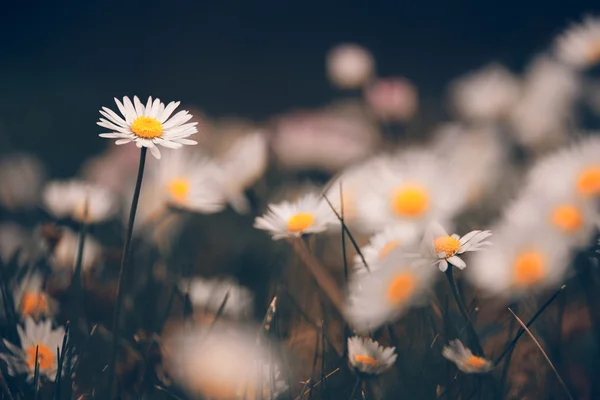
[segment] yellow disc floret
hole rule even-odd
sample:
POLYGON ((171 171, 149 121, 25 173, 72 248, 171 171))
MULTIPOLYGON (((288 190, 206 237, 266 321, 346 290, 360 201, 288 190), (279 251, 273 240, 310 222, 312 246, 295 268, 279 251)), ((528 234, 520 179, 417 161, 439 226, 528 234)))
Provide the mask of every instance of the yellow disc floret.
POLYGON ((448 258, 455 255, 458 250, 460 246, 460 241, 456 237, 450 236, 446 236, 442 237, 434 239, 434 246, 436 254, 445 253, 445 257, 448 258))
POLYGON ((405 185, 399 188, 394 192, 392 200, 392 210, 398 215, 404 217, 418 217, 427 211, 429 204, 429 196, 426 189, 419 185, 413 184, 405 185))
POLYGON ((398 305, 403 303, 411 297, 414 292, 417 285, 416 280, 412 274, 408 273, 403 273, 396 276, 389 285, 387 291, 387 297, 390 302, 398 305))
POLYGON ((288 219, 288 225, 287 227, 289 232, 298 233, 302 232, 309 228, 314 224, 315 218, 313 214, 307 213, 299 213, 292 216, 288 219))
POLYGON ((528 287, 533 285, 542 280, 545 274, 544 267, 544 258, 540 253, 533 251, 529 251, 520 254, 516 259, 514 263, 514 284, 519 287, 528 287))
POLYGON ((131 126, 131 130, 137 137, 145 139, 152 139, 157 138, 162 136, 163 132, 163 127, 161 122, 151 117, 141 116, 136 118, 133 122, 131 126))

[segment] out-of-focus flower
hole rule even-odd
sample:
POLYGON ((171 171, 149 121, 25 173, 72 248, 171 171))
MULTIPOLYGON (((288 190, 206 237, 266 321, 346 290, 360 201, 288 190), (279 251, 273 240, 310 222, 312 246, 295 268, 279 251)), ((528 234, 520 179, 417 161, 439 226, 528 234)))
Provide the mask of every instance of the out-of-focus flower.
POLYGON ((428 151, 415 149, 406 151, 394 159, 390 159, 385 168, 380 168, 378 176, 371 176, 369 187, 365 187, 357 201, 358 213, 361 225, 373 232, 380 231, 391 224, 398 223, 409 224, 422 231, 432 220, 447 221, 465 201, 465 195, 462 185, 448 180, 444 166, 436 156, 428 151))
POLYGON ((220 173, 218 179, 223 191, 223 196, 236 212, 243 213, 247 213, 250 207, 244 191, 256 183, 262 176, 267 168, 268 160, 268 148, 265 134, 261 132, 255 132, 246 135, 236 140, 218 163, 220 173))
POLYGON ((24 209, 31 208, 37 205, 39 201, 41 187, 45 177, 43 166, 39 160, 33 156, 22 154, 17 154, 6 157, 0 160, 0 204, 5 208, 9 210, 24 209))
POLYGON ((327 56, 327 70, 328 76, 331 82, 338 87, 344 89, 357 89, 368 83, 374 74, 375 63, 373 57, 364 47, 354 44, 343 44, 337 46, 330 50, 327 56))
POLYGON ((510 122, 520 143, 533 149, 544 150, 550 149, 565 142, 567 138, 568 125, 573 120, 573 105, 581 89, 577 76, 573 71, 546 56, 539 56, 531 63, 525 76, 522 94, 519 100, 515 103, 510 116, 510 122))
POLYGON ((350 324, 357 332, 362 333, 374 330, 386 323, 393 323, 407 311, 410 307, 421 304, 436 277, 435 268, 425 268, 414 263, 414 258, 402 255, 400 251, 393 251, 386 259, 381 261, 381 265, 369 274, 356 274, 350 282, 349 289, 349 296, 346 314, 350 324))
POLYGON ((360 372, 371 374, 380 374, 392 367, 396 360, 395 347, 388 347, 380 346, 379 343, 369 338, 363 338, 356 336, 348 339, 348 357, 350 364, 360 372))
POLYGON ((416 87, 408 80, 404 78, 383 78, 378 79, 366 88, 364 94, 366 102, 373 113, 380 119, 386 121, 403 122, 411 119, 415 114, 418 108, 418 95, 416 87))
POLYGON ((471 73, 456 80, 450 87, 450 98, 453 108, 461 118, 469 121, 482 122, 493 122, 504 118, 519 96, 520 90, 519 81, 505 68, 498 64, 490 64, 477 71, 471 73))
POLYGON ((581 23, 573 25, 557 38, 554 45, 554 54, 563 62, 574 68, 582 69, 596 65, 600 60, 600 18, 588 16, 581 23))
POLYGON ((14 292, 14 303, 22 318, 30 317, 36 320, 43 316, 50 317, 54 315, 57 311, 58 303, 47 294, 43 288, 43 277, 38 273, 33 273, 26 276, 14 292))
POLYGON ((4 339, 3 340, 4 344, 12 354, 4 353, 0 354, 0 358, 7 363, 8 373, 12 376, 17 376, 23 374, 28 374, 28 381, 32 381, 34 377, 37 351, 40 376, 50 380, 54 381, 56 377, 58 367, 57 350, 62 351, 62 343, 65 332, 63 327, 52 330, 52 321, 49 319, 36 325, 32 318, 27 317, 24 321, 24 330, 19 324, 17 328, 21 344, 20 348, 4 339))
POLYGON ((216 398, 224 400, 259 399, 273 400, 288 389, 287 384, 281 379, 279 361, 269 348, 258 343, 255 334, 230 327, 226 329, 215 326, 210 330, 195 328, 186 331, 173 333, 165 342, 165 360, 168 371, 175 381, 183 387, 189 395, 204 398, 216 398))
POLYGON ((53 181, 47 184, 43 192, 43 202, 48 211, 56 217, 61 218, 69 217, 77 221, 89 223, 98 223, 107 220, 115 214, 117 207, 116 199, 113 193, 102 187, 82 181, 74 180, 68 181, 53 181))
POLYGON ((485 252, 477 252, 470 261, 470 266, 466 271, 468 276, 475 286, 479 288, 482 295, 515 298, 533 293, 537 291, 560 286, 565 278, 569 264, 569 245, 553 232, 535 227, 525 227, 509 223, 494 230, 495 234, 494 245, 489 247, 485 252))
POLYGON ((122 103, 116 98, 114 99, 120 112, 124 119, 107 107, 103 107, 100 113, 106 118, 101 118, 97 125, 111 130, 111 132, 100 134, 101 137, 118 139, 114 144, 121 145, 134 141, 138 148, 145 147, 149 148, 153 155, 159 159, 161 155, 159 149, 155 146, 158 144, 167 148, 176 149, 186 145, 194 145, 198 142, 186 138, 197 132, 196 122, 187 123, 193 116, 186 111, 180 111, 172 117, 171 116, 175 109, 179 106, 180 102, 171 102, 166 106, 157 98, 153 101, 150 96, 145 107, 135 95, 133 103, 126 95, 122 103))
MULTIPOLYGON (((189 292, 190 300, 194 307, 208 311, 215 314, 219 309, 227 295, 227 301, 223 309, 223 315, 236 319, 247 318, 253 315, 253 295, 249 288, 241 286, 230 280, 226 280, 212 279, 208 280, 196 277, 189 282, 189 292)), ((182 282, 179 287, 184 291, 188 284, 187 282, 182 282)))
POLYGON ((323 111, 311 112, 297 112, 280 117, 273 122, 273 130, 271 140, 271 147, 279 165, 285 168, 294 170, 311 169, 321 169, 327 171, 335 171, 350 164, 361 160, 372 154, 380 142, 380 134, 376 126, 360 106, 349 104, 336 106, 323 111))
POLYGON ((458 256, 466 252, 472 252, 480 250, 485 246, 492 243, 485 240, 493 234, 488 230, 485 231, 475 230, 461 237, 456 234, 449 235, 440 223, 434 222, 428 227, 420 246, 420 254, 424 259, 425 262, 432 262, 439 265, 440 271, 445 272, 449 263, 461 269, 466 268, 466 263, 458 256))
POLYGON ((447 359, 456 364, 457 368, 464 373, 487 373, 493 369, 493 364, 491 361, 484 358, 473 355, 471 351, 464 346, 460 340, 456 339, 449 342, 449 345, 444 347, 441 354, 447 359))
POLYGON ((413 228, 408 225, 400 224, 396 224, 388 227, 381 232, 372 236, 367 246, 360 248, 361 252, 370 270, 366 269, 362 259, 357 253, 354 258, 354 269, 358 273, 372 272, 380 266, 380 261, 388 257, 392 250, 411 247, 416 241, 419 233, 413 228))
POLYGON ((139 162, 139 150, 133 146, 111 146, 101 155, 90 159, 86 161, 81 169, 81 176, 86 181, 103 187, 115 193, 121 193, 127 189, 135 178, 139 162))
POLYGON ((17 251, 20 251, 19 259, 19 263, 22 263, 29 259, 32 251, 33 244, 29 233, 24 229, 18 225, 13 223, 4 223, 0 225, 0 256, 3 262, 6 263, 14 256, 17 251))
POLYGON ((304 234, 317 233, 327 230, 328 225, 336 223, 338 221, 330 207, 319 194, 309 193, 294 202, 285 201, 278 204, 270 204, 265 215, 256 218, 254 224, 255 228, 268 231, 272 236, 273 240, 276 240, 288 237, 299 237, 304 234))
MULTIPOLYGON (((50 261, 50 266, 56 271, 67 271, 70 277, 76 266, 77 254, 79 242, 79 236, 70 229, 66 228, 62 230, 60 239, 54 248, 50 261)), ((102 252, 102 247, 91 234, 87 234, 85 240, 82 261, 82 270, 85 271, 89 269, 100 259, 102 252)))

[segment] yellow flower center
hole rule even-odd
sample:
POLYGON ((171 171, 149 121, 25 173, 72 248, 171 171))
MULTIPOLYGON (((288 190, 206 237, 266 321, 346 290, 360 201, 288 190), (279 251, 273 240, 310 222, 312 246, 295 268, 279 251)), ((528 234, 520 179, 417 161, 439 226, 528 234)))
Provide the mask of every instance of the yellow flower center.
POLYGON ((376 360, 372 357, 367 355, 355 355, 355 360, 357 363, 366 364, 373 366, 375 366, 378 364, 376 360))
POLYGON ((147 139, 151 139, 161 137, 163 132, 163 127, 161 122, 151 117, 141 116, 136 118, 133 122, 131 126, 131 131, 137 136, 141 138, 147 139))
POLYGON ((583 219, 580 211, 573 205, 566 204, 558 207, 553 210, 551 215, 551 219, 552 223, 562 230, 566 232, 571 233, 578 231, 581 227, 583 223, 583 219))
POLYGON ((577 189, 580 194, 586 196, 591 196, 600 194, 600 166, 596 165, 592 165, 580 173, 577 180, 577 189))
POLYGON ((446 258, 453 256, 458 250, 460 246, 460 242, 457 238, 450 236, 445 236, 443 237, 439 237, 434 240, 434 246, 436 254, 444 252, 446 258))
MULTIPOLYGON (((37 344, 38 354, 38 361, 40 370, 45 370, 51 368, 54 362, 55 349, 53 352, 48 346, 41 344, 37 344)), ((27 356, 26 362, 27 366, 31 369, 35 369, 36 353, 36 345, 30 347, 25 351, 27 356)))
POLYGON ((382 248, 381 249, 378 254, 378 257, 380 260, 386 257, 389 253, 391 251, 395 248, 399 246, 399 241, 395 240, 391 240, 382 248))
POLYGON ((83 201, 76 206, 73 213, 73 218, 78 221, 85 222, 90 222, 90 215, 89 204, 88 202, 87 209, 87 216, 86 213, 86 203, 87 202, 83 201))
POLYGON ((543 257, 540 253, 533 251, 529 251, 520 254, 515 261, 514 266, 514 284, 519 287, 528 287, 537 283, 543 279, 545 273, 544 268, 544 261, 543 257))
POLYGON ((486 364, 486 360, 483 358, 472 355, 463 363, 468 366, 476 369, 480 369, 484 367, 486 364))
POLYGON ((288 221, 288 231, 290 232, 297 233, 302 232, 310 227, 314 224, 315 218, 313 214, 307 213, 299 213, 290 217, 288 221))
POLYGON ((183 178, 178 178, 171 180, 168 184, 168 191, 171 196, 176 202, 181 203, 185 203, 188 198, 190 190, 190 185, 188 180, 183 178))
POLYGON ((21 312, 23 316, 37 316, 49 313, 49 303, 47 297, 44 293, 38 292, 26 292, 23 296, 21 302, 21 312))
POLYGON ((400 216, 407 217, 418 217, 428 210, 429 202, 429 196, 426 189, 419 185, 413 184, 409 184, 399 188, 393 193, 392 206, 394 212, 400 216))
POLYGON ((409 273, 403 273, 396 276, 392 281, 388 287, 387 292, 387 298, 391 303, 399 305, 403 303, 412 296, 417 285, 415 278, 409 273))

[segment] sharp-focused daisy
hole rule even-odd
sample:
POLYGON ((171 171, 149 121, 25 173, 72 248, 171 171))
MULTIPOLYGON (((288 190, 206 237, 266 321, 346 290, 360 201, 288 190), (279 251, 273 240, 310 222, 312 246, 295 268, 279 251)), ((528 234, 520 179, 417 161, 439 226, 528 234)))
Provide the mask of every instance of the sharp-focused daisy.
POLYGON ((295 202, 284 201, 282 203, 269 205, 268 210, 264 216, 260 216, 255 219, 254 226, 255 228, 268 231, 272 236, 273 240, 276 240, 288 237, 299 237, 305 234, 318 233, 327 230, 328 226, 338 221, 333 212, 327 203, 320 195, 313 193, 308 193, 295 202))
POLYGON ((38 273, 33 273, 26 276, 14 292, 14 303, 19 314, 24 318, 30 317, 36 320, 43 316, 52 316, 57 310, 58 303, 45 292, 43 286, 43 277, 38 273))
POLYGON ((472 354, 471 350, 467 349, 460 340, 456 339, 449 342, 449 346, 445 346, 442 351, 442 355, 447 359, 455 363, 459 370, 465 373, 487 373, 493 369, 493 363, 485 358, 476 356, 472 354))
POLYGON ((563 62, 573 67, 582 69, 596 65, 600 60, 600 18, 588 16, 581 23, 573 25, 557 38, 554 45, 554 51, 556 56, 563 62))
MULTIPOLYGON (((69 278, 76 266, 77 255, 79 242, 79 235, 66 227, 61 233, 61 236, 53 250, 50 259, 50 265, 55 272, 64 271, 69 278)), ((91 234, 87 234, 85 240, 82 261, 82 270, 85 271, 90 269, 100 258, 102 254, 102 247, 91 234)))
POLYGON ((361 248, 361 252, 369 268, 369 271, 365 268, 363 260, 357 253, 354 258, 354 266, 357 274, 376 270, 381 265, 381 261, 386 259, 391 252, 398 249, 411 247, 416 242, 419 232, 414 229, 409 225, 398 224, 390 226, 383 231, 371 237, 368 245, 361 248))
POLYGON ((568 243, 554 232, 539 226, 526 227, 509 223, 494 230, 494 245, 489 247, 485 252, 477 252, 470 261, 470 267, 466 270, 467 276, 480 291, 481 295, 515 298, 542 290, 560 286, 566 278, 569 264, 570 247, 568 243))
POLYGON ((181 282, 180 287, 184 292, 189 285, 189 292, 190 300, 195 308, 213 313, 217 312, 227 296, 227 300, 223 310, 223 315, 236 319, 252 317, 253 311, 253 294, 249 289, 229 280, 212 279, 208 280, 196 277, 189 282, 181 282))
POLYGON ((348 357, 350 364, 360 372, 371 374, 380 374, 393 366, 396 360, 395 347, 388 347, 380 346, 379 343, 367 337, 367 339, 356 336, 348 339, 348 357))
POLYGON ((350 282, 348 303, 346 313, 351 326, 361 334, 376 329, 386 323, 393 323, 404 314, 411 306, 420 305, 436 277, 435 268, 424 268, 415 263, 413 258, 403 256, 400 251, 393 251, 381 264, 380 268, 368 274, 356 274, 350 282))
POLYGON ((35 371, 36 357, 36 348, 37 350, 37 359, 39 366, 39 373, 41 377, 54 381, 56 377, 58 365, 57 354, 57 349, 62 352, 62 344, 65 331, 62 327, 52 330, 52 320, 47 320, 37 324, 29 317, 24 320, 24 330, 19 324, 17 328, 21 343, 21 347, 16 346, 5 339, 2 340, 10 353, 0 354, 0 358, 7 363, 8 373, 13 376, 17 376, 23 374, 27 374, 29 381, 33 380, 35 371))
POLYGON ((366 84, 372 77, 374 73, 374 60, 371 54, 364 48, 355 44, 345 44, 337 46, 328 52, 327 59, 327 71, 330 81, 342 89, 356 89, 366 84))
POLYGON ((492 122, 497 121, 506 116, 513 104, 519 98, 520 88, 519 81, 503 66, 496 64, 492 64, 458 79, 453 83, 450 89, 450 97, 453 107, 460 117, 470 121, 483 122, 492 122))
POLYGON ((16 154, 0 159, 0 205, 8 210, 25 209, 31 208, 37 205, 40 199, 40 195, 41 187, 45 178, 44 170, 43 166, 39 160, 33 156, 22 154, 16 154))
POLYGON ((439 265, 440 271, 445 272, 449 263, 461 269, 466 268, 466 263, 458 256, 466 252, 472 252, 480 250, 485 246, 492 243, 485 240, 493 234, 488 230, 485 231, 475 230, 461 237, 456 234, 449 235, 443 227, 439 223, 433 222, 427 230, 421 243, 420 250, 420 254, 425 259, 439 265))
POLYGON ((418 108, 418 95, 416 87, 406 78, 395 78, 377 79, 365 89, 364 94, 366 102, 370 109, 377 118, 384 121, 399 122, 404 122, 410 120, 415 114, 418 108))
POLYGON ((211 330, 196 328, 187 331, 175 333, 165 341, 165 362, 168 370, 173 379, 186 390, 189 395, 225 400, 254 399, 274 400, 289 388, 282 379, 278 359, 275 354, 267 347, 257 343, 255 331, 251 332, 230 327, 225 329, 216 326, 211 330))
POLYGON ((424 150, 409 150, 399 155, 397 159, 389 160, 385 168, 380 168, 378 175, 371 178, 368 186, 363 189, 357 202, 360 224, 373 232, 380 231, 391 224, 398 223, 410 224, 417 229, 424 229, 431 220, 445 221, 451 218, 464 202, 466 197, 461 185, 456 185, 447 178, 443 163, 433 154, 424 150))
POLYGON ((107 220, 115 214, 117 207, 116 197, 108 189, 82 181, 72 180, 70 181, 54 181, 47 184, 43 192, 43 201, 47 210, 57 218, 64 218, 69 217, 77 221, 89 223, 97 223, 107 220))
POLYGON ((153 100, 149 97, 145 107, 135 95, 133 103, 126 95, 122 103, 116 98, 114 99, 123 118, 107 107, 103 107, 100 113, 106 118, 101 118, 97 125, 111 130, 111 132, 100 134, 101 137, 118 139, 115 143, 119 145, 134 142, 139 148, 148 147, 156 159, 161 157, 157 144, 168 148, 175 149, 179 148, 183 145, 194 145, 198 142, 186 138, 197 132, 196 122, 187 123, 193 117, 188 111, 182 110, 170 117, 181 102, 171 102, 166 106, 157 98, 153 100))

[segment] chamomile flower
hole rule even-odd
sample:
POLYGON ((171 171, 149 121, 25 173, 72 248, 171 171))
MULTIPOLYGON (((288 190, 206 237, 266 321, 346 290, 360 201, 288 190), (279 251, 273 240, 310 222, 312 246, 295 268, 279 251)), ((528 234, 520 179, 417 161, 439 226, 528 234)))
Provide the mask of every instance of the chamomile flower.
POLYGON ((497 121, 506 116, 513 104, 518 98, 520 90, 519 81, 506 69, 502 66, 497 64, 491 64, 477 71, 460 78, 451 85, 450 96, 453 107, 460 117, 470 121, 483 122, 492 122, 497 121))
POLYGON ((588 16, 581 23, 573 25, 557 38, 554 45, 554 51, 557 57, 563 62, 575 68, 582 69, 593 66, 600 61, 600 18, 588 16))
POLYGON ((68 181, 57 181, 49 182, 44 189, 43 194, 43 201, 47 210, 57 218, 64 218, 69 217, 77 221, 89 223, 96 223, 104 221, 108 219, 114 215, 117 209, 117 203, 114 194, 105 188, 82 181, 74 180, 68 181))
POLYGON ((23 374, 28 374, 28 381, 33 380, 35 371, 36 357, 36 350, 38 355, 37 359, 39 366, 39 373, 41 377, 54 381, 56 377, 58 367, 57 350, 62 351, 62 343, 65 332, 63 327, 52 329, 52 321, 48 319, 44 322, 36 323, 31 318, 27 317, 24 321, 24 329, 18 324, 17 329, 20 339, 21 347, 16 346, 5 339, 2 340, 10 353, 6 353, 0 354, 0 358, 7 363, 8 373, 12 376, 17 376, 23 374))
MULTIPOLYGON (((62 230, 60 238, 56 244, 50 257, 50 267, 57 273, 66 272, 65 276, 71 276, 76 266, 77 255, 79 242, 79 235, 70 229, 66 228, 62 230)), ((99 260, 102 254, 102 247, 92 235, 87 234, 85 240, 82 259, 82 270, 87 271, 99 260)))
POLYGON ((269 205, 268 210, 264 216, 260 216, 255 219, 254 226, 255 228, 268 231, 272 236, 273 240, 277 240, 288 237, 299 237, 304 234, 319 233, 327 230, 328 226, 338 221, 333 212, 327 203, 320 195, 313 193, 309 193, 294 202, 285 201, 281 203, 269 205))
POLYGON ((395 347, 388 347, 380 346, 379 343, 369 338, 363 338, 356 336, 348 339, 348 358, 351 365, 359 371, 368 374, 380 374, 393 366, 397 358, 397 354, 395 354, 395 347))
POLYGON ((182 110, 170 117, 181 102, 171 102, 166 106, 157 98, 153 100, 149 97, 145 107, 136 95, 133 102, 125 95, 122 103, 116 98, 114 99, 123 118, 107 107, 103 107, 100 114, 106 118, 101 118, 97 125, 111 130, 111 133, 101 133, 99 137, 119 139, 114 143, 118 145, 134 142, 138 148, 147 147, 156 158, 161 159, 161 154, 156 145, 160 145, 167 148, 176 149, 186 145, 194 145, 198 142, 186 138, 197 132, 196 122, 187 123, 193 117, 188 111, 182 110))
POLYGON ((249 288, 241 286, 230 280, 222 280, 214 279, 206 280, 195 276, 190 282, 181 282, 180 287, 184 292, 189 285, 189 294, 190 300, 193 306, 213 313, 217 313, 227 295, 227 301, 223 309, 223 315, 236 319, 247 318, 251 316, 253 312, 253 295, 249 288))
POLYGON ((382 261, 379 268, 368 274, 355 274, 349 284, 349 295, 346 313, 350 325, 360 333, 376 329, 386 323, 393 323, 405 313, 410 307, 421 304, 436 277, 435 270, 431 268, 424 268, 416 263, 414 258, 401 255, 399 251, 395 251, 382 261))
POLYGON ((43 166, 39 160, 32 156, 24 154, 17 154, 5 157, 0 160, 0 205, 8 210, 25 209, 29 209, 37 205, 40 199, 40 192, 45 176, 43 166))
POLYGON ((45 292, 43 286, 43 277, 38 273, 33 273, 26 276, 14 292, 14 303, 22 318, 30 317, 36 320, 43 316, 52 316, 57 310, 58 303, 45 292))
POLYGON ((459 339, 449 341, 449 345, 444 347, 441 354, 447 359, 456 364, 457 368, 464 373, 487 373, 493 369, 493 363, 485 358, 476 356, 467 348, 463 344, 459 339))
POLYGON ((441 224, 434 222, 428 228, 421 243, 420 250, 420 254, 426 260, 432 261, 439 266, 440 271, 445 272, 449 263, 461 269, 466 268, 466 263, 458 256, 466 252, 472 252, 480 250, 485 246, 492 243, 485 240, 493 234, 488 230, 485 231, 475 230, 461 237, 456 234, 449 235, 441 224))
POLYGON ((570 244, 553 232, 538 226, 526 227, 507 222, 495 230, 495 235, 494 245, 489 247, 485 252, 477 252, 470 261, 470 266, 466 271, 467 278, 479 289, 482 295, 503 297, 513 299, 547 289, 559 287, 567 277, 570 255, 570 244))
POLYGON ((399 224, 389 227, 371 237, 368 245, 361 248, 361 252, 369 268, 369 271, 366 269, 362 259, 357 253, 354 258, 354 268, 357 273, 369 272, 377 269, 381 261, 388 257, 391 251, 397 249, 410 247, 416 242, 419 232, 407 225, 399 224))

